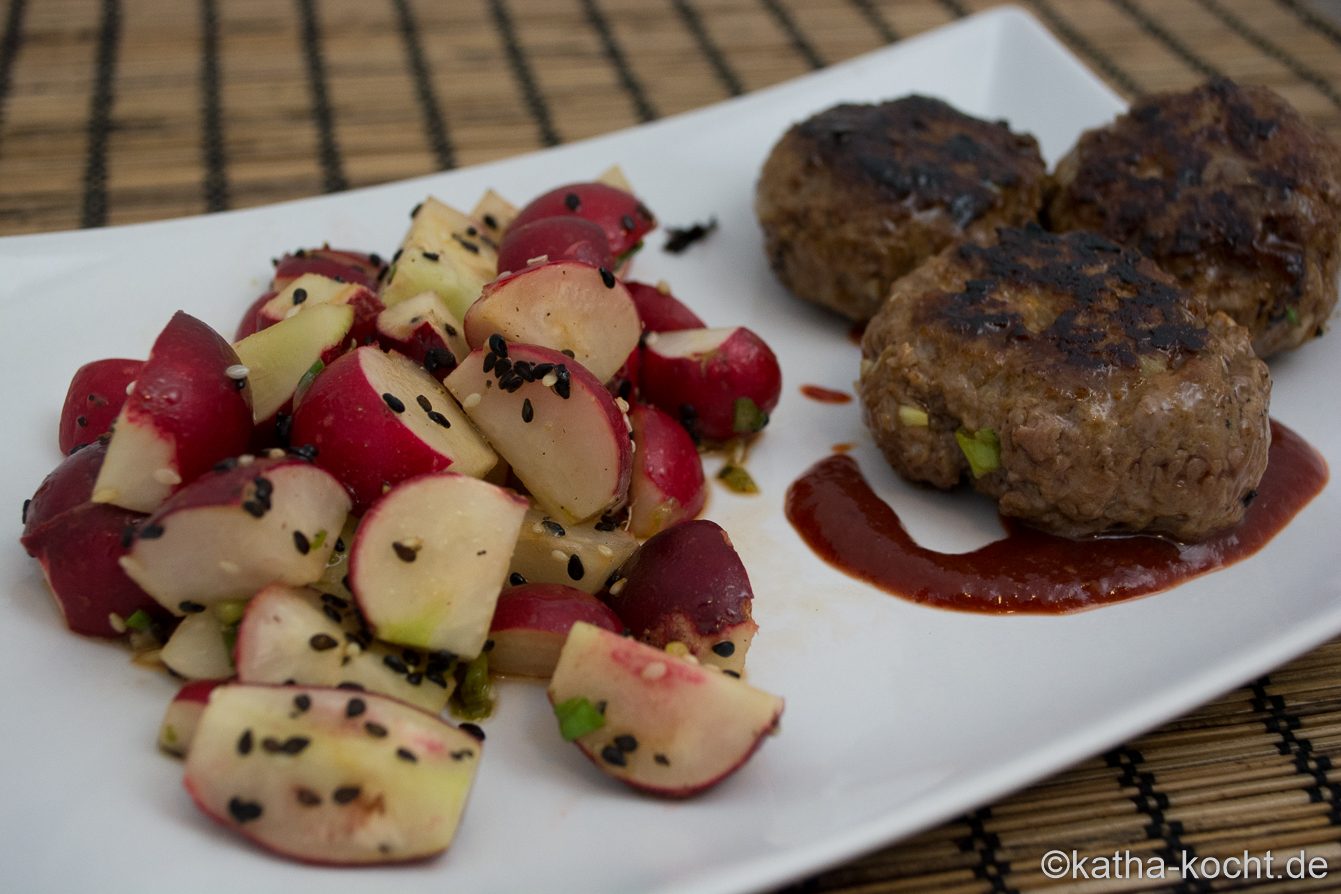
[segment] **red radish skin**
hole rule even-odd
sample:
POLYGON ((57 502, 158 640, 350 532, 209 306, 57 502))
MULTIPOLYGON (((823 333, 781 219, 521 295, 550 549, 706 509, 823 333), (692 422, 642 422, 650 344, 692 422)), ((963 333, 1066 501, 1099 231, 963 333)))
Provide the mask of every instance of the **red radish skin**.
POLYGON ((585 182, 559 187, 538 197, 521 209, 509 228, 518 227, 542 218, 573 216, 581 217, 599 225, 605 232, 611 253, 617 258, 633 249, 645 235, 656 226, 656 219, 648 209, 631 194, 600 182, 585 182))
POLYGON ((489 658, 491 672, 546 678, 552 674, 564 642, 574 623, 582 621, 616 633, 622 632, 623 624, 615 613, 597 598, 581 590, 562 585, 534 583, 512 587, 500 593, 490 630, 490 639, 495 643, 489 658))
POLYGON ((143 515, 111 505, 87 502, 64 511, 22 538, 25 549, 39 561, 66 625, 73 632, 88 636, 114 638, 125 632, 124 626, 118 629, 110 617, 113 613, 123 620, 140 610, 155 618, 168 618, 165 610, 125 574, 118 562, 128 552, 122 541, 127 527, 137 527, 144 519, 143 515))
POLYGON ((359 516, 389 488, 415 475, 452 468, 462 461, 461 471, 478 478, 494 466, 496 458, 449 395, 421 367, 398 354, 383 354, 376 345, 361 347, 338 359, 315 378, 296 408, 291 431, 291 444, 317 447, 316 462, 347 486, 354 500, 354 513, 359 516), (450 424, 448 429, 423 420, 427 412, 441 413, 450 424), (411 425, 420 426, 434 437, 454 438, 447 444, 426 441, 411 425), (397 412, 383 397, 393 386, 402 412, 397 412), (389 384, 388 375, 410 376, 407 386, 389 384), (435 410, 425 411, 416 399, 422 394, 435 410), (458 449, 458 456, 443 450, 458 449))
POLYGON ((452 315, 434 292, 426 292, 381 311, 377 319, 377 342, 384 351, 395 351, 424 366, 425 370, 441 383, 455 367, 458 359, 469 353, 461 322, 452 315))
POLYGON ((262 318, 262 309, 278 294, 278 290, 272 289, 259 296, 243 314, 235 332, 233 341, 238 342, 271 324, 271 321, 262 318))
POLYGON ((306 273, 313 273, 334 279, 338 278, 376 290, 381 272, 386 268, 379 257, 364 253, 331 249, 308 249, 295 254, 283 256, 276 266, 272 283, 272 288, 281 289, 289 282, 306 273))
POLYGON ((126 400, 127 388, 139 374, 144 361, 115 358, 96 361, 81 366, 72 378, 61 413, 58 434, 58 444, 62 454, 68 454, 76 445, 92 443, 99 436, 109 431, 126 400))
POLYGON ((106 453, 106 441, 97 441, 70 454, 43 481, 31 499, 25 503, 23 514, 25 538, 43 524, 67 510, 89 501, 106 453))
POLYGON ((519 271, 530 265, 535 259, 543 257, 548 261, 575 260, 612 271, 615 265, 604 230, 598 225, 580 217, 547 217, 509 228, 499 250, 498 271, 519 271))
POLYGON ((251 437, 253 424, 250 385, 228 373, 240 366, 236 352, 216 331, 197 319, 179 310, 159 335, 116 422, 116 427, 92 499, 139 511, 152 511, 173 493, 223 459, 243 453, 251 437))
POLYGON ((775 355, 758 335, 743 327, 687 330, 650 334, 645 338, 640 371, 640 392, 644 400, 679 418, 684 418, 683 407, 693 408, 694 435, 721 443, 749 432, 736 431, 736 400, 747 397, 765 414, 771 413, 778 403, 782 385, 780 368, 775 355))
POLYGON ((707 328, 707 324, 685 305, 673 296, 668 289, 664 292, 658 287, 635 281, 625 283, 634 301, 645 329, 650 332, 662 332, 701 328, 707 328))
POLYGON ((160 727, 158 742, 160 749, 171 755, 183 757, 189 752, 190 742, 213 689, 227 681, 224 680, 196 680, 185 684, 169 704, 160 727))
POLYGON ((673 642, 683 642, 699 661, 739 673, 743 670, 746 652, 757 629, 751 610, 753 592, 748 575, 726 532, 714 522, 697 518, 666 529, 649 539, 620 570, 625 582, 618 594, 607 597, 607 601, 636 638, 659 648, 673 642))
POLYGON ((630 532, 641 539, 648 538, 673 525, 696 517, 706 505, 708 489, 700 457, 691 437, 679 423, 664 412, 652 406, 639 404, 631 408, 628 415, 633 428, 634 442, 637 446, 629 491, 630 532))

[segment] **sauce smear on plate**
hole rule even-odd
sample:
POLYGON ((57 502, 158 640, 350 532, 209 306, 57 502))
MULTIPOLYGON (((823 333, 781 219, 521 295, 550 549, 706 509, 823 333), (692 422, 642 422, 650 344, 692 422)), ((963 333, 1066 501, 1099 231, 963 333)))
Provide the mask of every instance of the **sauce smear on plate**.
POLYGON ((849 393, 811 384, 800 385, 799 391, 806 397, 822 403, 841 404, 851 402, 853 398, 849 393))
POLYGON ((873 492, 853 457, 833 455, 815 464, 788 488, 785 515, 815 553, 841 571, 904 599, 941 608, 990 613, 1063 613, 1091 608, 1164 590, 1197 576, 1232 564, 1258 551, 1325 487, 1329 474, 1324 459, 1296 433, 1273 421, 1268 468, 1241 523, 1194 545, 1148 535, 1108 536, 1079 541, 1048 534, 1002 517, 1007 536, 968 554, 946 554, 919 547, 907 533, 894 510, 873 492))

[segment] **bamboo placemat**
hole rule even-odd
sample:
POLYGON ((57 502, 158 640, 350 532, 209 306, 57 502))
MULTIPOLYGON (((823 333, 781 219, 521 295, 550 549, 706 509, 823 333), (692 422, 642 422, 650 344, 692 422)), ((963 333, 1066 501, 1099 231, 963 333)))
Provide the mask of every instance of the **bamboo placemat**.
MULTIPOLYGON (((996 5, 983 0, 7 0, 0 40, 0 235, 118 224, 269 203, 473 164, 626 127, 773 84, 996 5)), ((1052 887, 1057 891, 1341 890, 1341 701, 1341 640, 1336 640, 1160 729, 972 814, 791 887, 790 892, 1007 892, 1052 887), (1222 860, 1245 851, 1276 854, 1275 874, 1302 848, 1336 874, 1336 879, 1241 881, 1144 877, 1153 857, 1178 867, 1185 854, 1222 860), (1120 852, 1142 862, 1142 878, 1050 880, 1039 861, 1049 849, 1095 858, 1120 852)), ((1023 4, 1123 96, 1187 87, 1217 74, 1273 88, 1341 140, 1341 2, 1324 0, 1027 0, 1023 4)))

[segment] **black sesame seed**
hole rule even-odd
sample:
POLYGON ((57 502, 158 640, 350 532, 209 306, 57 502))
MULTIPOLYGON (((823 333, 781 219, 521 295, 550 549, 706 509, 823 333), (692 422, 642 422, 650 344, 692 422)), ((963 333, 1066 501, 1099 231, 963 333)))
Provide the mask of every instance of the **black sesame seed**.
POLYGON ((180 602, 178 607, 183 613, 192 614, 200 613, 205 611, 206 607, 199 603, 189 600, 185 600, 180 602))
POLYGON ((487 353, 484 357, 482 363, 482 368, 485 373, 492 371, 498 359, 497 355, 493 353, 487 353))
POLYGON ((507 383, 500 382, 500 386, 508 393, 514 393, 521 388, 524 382, 520 376, 513 375, 508 377, 507 383))
POLYGON ((281 445, 287 446, 291 435, 293 420, 292 416, 281 411, 276 413, 275 433, 277 439, 281 445))
POLYGON ((383 663, 389 668, 395 672, 400 674, 404 674, 408 673, 408 668, 404 662, 397 656, 393 654, 389 654, 383 657, 383 663))
POLYGON ((618 391, 618 396, 627 402, 631 400, 633 385, 632 381, 626 379, 619 384, 618 391))
POLYGON ((510 573, 509 584, 513 586, 520 586, 527 583, 527 579, 521 574, 516 572, 510 573))
POLYGON ((726 675, 734 678, 739 679, 741 675, 737 672, 732 670, 723 670, 722 672, 726 675))
POLYGON ((309 646, 316 651, 326 651, 335 647, 339 644, 334 638, 325 633, 316 633, 309 640, 309 646))
POLYGON ((439 253, 423 251, 422 256, 427 259, 433 261, 438 261, 440 257, 439 253))
POLYGON ((308 296, 307 291, 302 288, 294 289, 293 296, 293 304, 297 305, 305 302, 308 296))
POLYGON ((468 251, 474 254, 479 254, 479 246, 475 243, 462 238, 459 234, 453 233, 452 238, 459 244, 468 251))
POLYGON ((605 585, 607 589, 615 584, 618 580, 620 576, 619 573, 619 569, 614 569, 607 578, 605 585))
POLYGON ((302 752, 310 743, 310 738, 302 736, 292 736, 283 742, 280 749, 283 753, 291 755, 296 755, 302 752))
POLYGON ((241 504, 243 509, 249 514, 258 519, 263 517, 266 513, 266 507, 260 502, 253 500, 248 500, 241 504))
POLYGON ((287 449, 289 453, 300 457, 310 462, 315 459, 319 452, 318 448, 314 445, 310 444, 303 444, 305 445, 291 446, 287 449))
POLYGON ((301 805, 309 807, 319 805, 322 801, 319 795, 307 788, 299 788, 296 792, 296 798, 301 805))
POLYGON ((387 728, 374 722, 369 721, 364 724, 365 731, 370 735, 376 738, 382 738, 386 737, 388 733, 387 728))
POLYGON ((89 443, 79 443, 72 446, 69 451, 67 455, 73 455, 79 451, 89 446, 89 443))
POLYGON ((431 411, 426 414, 429 420, 442 427, 447 428, 451 428, 451 423, 440 413, 436 411, 431 411))
POLYGON ((595 530, 603 532, 610 532, 616 529, 616 526, 613 522, 602 521, 596 523, 594 526, 595 530))
POLYGON ((341 582, 345 589, 352 592, 352 588, 350 585, 349 575, 344 575, 341 580, 341 582))
POLYGON ((555 393, 565 400, 569 399, 571 395, 571 391, 570 380, 565 377, 561 377, 556 383, 554 387, 555 393))
POLYGON ((337 623, 341 623, 343 618, 340 612, 330 605, 325 605, 323 609, 324 614, 333 621, 337 623))
POLYGON ((305 694, 300 694, 294 698, 294 707, 300 712, 305 712, 311 708, 311 700, 309 696, 305 694))
POLYGON ((267 737, 262 740, 261 746, 264 751, 271 754, 280 753, 283 749, 283 745, 276 737, 267 737))
POLYGON ((485 732, 476 724, 467 722, 459 724, 458 728, 474 738, 478 741, 485 741, 485 732))
POLYGON ((247 386, 248 380, 246 377, 236 379, 232 379, 235 386, 236 390, 243 390, 247 386))
POLYGON ((139 538, 150 540, 160 538, 164 533, 164 527, 159 524, 152 523, 141 526, 139 530, 139 538))
POLYGON ((348 608, 348 601, 332 594, 322 592, 321 597, 322 602, 342 610, 348 608))
MULTIPOLYGON (((474 756, 474 752, 472 749, 467 748, 449 752, 449 754, 453 760, 459 761, 465 758, 474 756)), ((473 724, 460 724, 462 729, 467 726, 473 726, 473 724)))
POLYGON ((599 271, 602 281, 606 288, 612 289, 616 283, 616 279, 613 273, 608 269, 600 266, 599 271))
POLYGON ((621 226, 627 231, 631 231, 635 229, 635 223, 630 215, 625 215, 621 216, 621 226))
POLYGON ((253 738, 251 729, 246 729, 240 737, 237 743, 236 748, 240 755, 247 755, 251 752, 253 744, 253 738))
POLYGON ((421 202, 414 206, 411 212, 410 211, 410 216, 412 219, 416 217, 423 205, 423 203, 421 202))
POLYGON ((625 734, 616 737, 613 741, 616 747, 621 751, 627 753, 635 751, 638 747, 638 743, 635 737, 631 735, 625 734))
POLYGON ((600 700, 596 705, 596 709, 601 715, 605 715, 608 704, 607 700, 600 700))
POLYGON ((369 262, 373 265, 378 267, 382 266, 382 260, 379 254, 375 253, 371 253, 368 257, 369 262))
POLYGON ((669 759, 663 754, 657 753, 659 754, 654 754, 654 761, 658 764, 664 766, 669 766, 670 764, 669 759))
POLYGON ((76 418, 76 424, 80 427, 87 427, 87 421, 86 417, 81 415, 76 418))
POLYGON ((490 652, 495 646, 495 642, 491 639, 487 639, 482 648, 482 652, 490 652))
POLYGON ((412 667, 418 666, 421 661, 421 655, 415 650, 410 648, 402 649, 402 657, 406 664, 412 667))
POLYGON ((501 335, 496 333, 491 335, 488 340, 488 345, 490 350, 501 358, 506 358, 508 354, 507 344, 501 335))
POLYGON ((310 543, 306 535, 299 531, 293 531, 293 538, 295 546, 298 552, 303 555, 307 555, 310 550, 310 543))
POLYGON ((607 745, 601 752, 601 756, 606 762, 615 766, 623 767, 627 765, 627 760, 623 751, 614 745, 607 745))
POLYGON ((408 749, 402 747, 397 749, 396 754, 398 758, 413 763, 417 763, 417 758, 415 754, 408 749))
MULTIPOLYGON (((452 370, 456 365, 456 359, 451 352, 443 348, 436 347, 427 350, 423 363, 424 367, 430 374, 440 369, 452 370)), ((455 334, 454 330, 449 334, 455 334)))
POLYGON ((238 463, 237 458, 227 458, 217 463, 213 466, 212 470, 216 472, 222 472, 229 471, 237 467, 238 463))
POLYGON ((712 652, 722 657, 729 657, 734 654, 735 646, 733 642, 728 640, 719 642, 711 647, 712 652))
POLYGON ((364 691, 365 687, 361 684, 351 681, 343 681, 336 686, 337 689, 352 691, 364 691))
POLYGON ((414 562, 417 557, 417 549, 397 541, 392 543, 392 547, 399 559, 405 562, 414 562))
POLYGON ((399 248, 393 254, 391 260, 393 263, 399 260, 399 259, 403 253, 403 249, 399 248))
MULTIPOLYGON (((563 349, 559 352, 571 359, 575 359, 575 354, 573 350, 569 349, 563 349)), ((559 369, 563 370, 564 368, 560 365, 559 369)))
POLYGON ((492 214, 485 214, 483 217, 483 222, 491 229, 498 229, 499 227, 497 219, 492 214))
POLYGON ((565 195, 564 202, 565 206, 571 211, 576 211, 580 208, 581 201, 580 197, 575 193, 570 192, 565 195))
POLYGON ((360 698, 351 698, 347 704, 345 712, 346 716, 350 718, 358 716, 364 713, 366 709, 366 702, 360 698))
POLYGON ((521 416, 524 423, 529 423, 533 421, 534 417, 534 408, 529 398, 525 398, 521 410, 521 416))
POLYGON ((548 518, 544 518, 541 523, 542 527, 547 534, 556 537, 566 537, 566 531, 562 525, 548 518))
POLYGON ((534 366, 531 370, 532 375, 535 380, 543 379, 547 375, 554 370, 554 363, 545 362, 534 366))
POLYGON ((585 572, 583 564, 579 556, 575 553, 570 557, 567 567, 567 572, 570 578, 575 581, 579 581, 583 579, 585 572))
POLYGON ((383 393, 382 398, 388 407, 394 412, 399 414, 405 412, 405 405, 400 399, 389 393, 383 393))
POLYGON ((534 381, 535 377, 532 364, 528 361, 518 360, 513 365, 513 371, 524 380, 528 382, 534 381))
MULTIPOLYGON (((127 525, 122 529, 120 543, 122 549, 129 549, 133 542, 136 532, 136 528, 132 525, 127 525)), ((24 520, 26 524, 26 515, 29 501, 25 501, 24 514, 24 520)))
POLYGON ((240 823, 244 823, 258 819, 263 814, 263 808, 258 802, 246 801, 238 797, 232 797, 228 804, 228 810, 233 819, 240 823))
POLYGON ((441 671, 436 671, 431 668, 424 673, 426 679, 442 688, 446 688, 447 685, 445 677, 441 671))
POLYGON ((416 403, 426 412, 431 412, 434 410, 430 400, 424 395, 421 394, 416 397, 416 403))
POLYGON ((473 226, 468 226, 466 230, 466 234, 473 237, 478 235, 478 230, 473 226))
POLYGON ((335 801, 340 804, 347 804, 358 798, 361 792, 361 788, 357 786, 348 786, 336 789, 332 796, 335 801))
POLYGON ((346 550, 346 546, 342 538, 337 538, 334 548, 336 552, 342 553, 346 550))

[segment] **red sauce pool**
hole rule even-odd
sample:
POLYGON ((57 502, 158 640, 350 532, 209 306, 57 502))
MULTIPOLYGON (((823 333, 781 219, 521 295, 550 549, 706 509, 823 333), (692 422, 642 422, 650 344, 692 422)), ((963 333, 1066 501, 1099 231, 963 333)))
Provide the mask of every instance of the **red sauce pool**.
POLYGON ((1197 576, 1232 564, 1258 551, 1322 490, 1328 479, 1327 463, 1296 433, 1273 421, 1268 468, 1241 523, 1198 544, 1184 545, 1162 537, 1143 535, 1104 537, 1076 541, 1044 533, 1002 517, 1008 536, 967 554, 945 554, 919 547, 904 529, 896 513, 871 490, 853 457, 833 455, 815 464, 788 489, 786 517, 814 552, 837 569, 897 596, 936 607, 987 613, 1063 613, 1091 608, 1164 590, 1197 576))
POLYGON ((806 397, 822 403, 841 404, 851 402, 853 398, 849 393, 811 384, 800 385, 800 392, 806 397))

